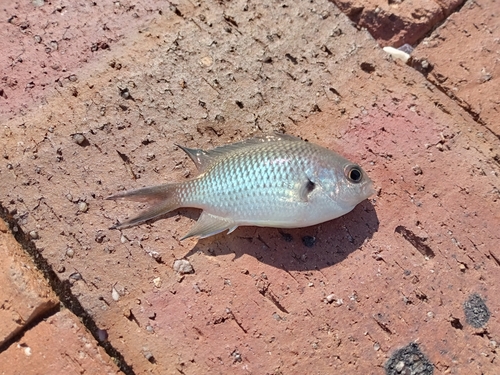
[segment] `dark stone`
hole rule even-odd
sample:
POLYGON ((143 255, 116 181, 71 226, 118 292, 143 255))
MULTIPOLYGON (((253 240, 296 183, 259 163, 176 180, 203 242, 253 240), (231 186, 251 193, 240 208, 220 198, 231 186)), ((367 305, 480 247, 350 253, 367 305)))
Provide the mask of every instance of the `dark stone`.
POLYGON ((474 293, 475 294, 470 295, 468 299, 463 306, 466 319, 467 323, 475 328, 480 328, 484 326, 488 321, 490 317, 490 313, 488 308, 485 302, 478 294, 474 293))
POLYGON ((386 375, 392 375, 411 374, 414 375, 432 375, 434 369, 433 365, 420 350, 417 343, 411 343, 405 347, 394 352, 385 365, 386 375))

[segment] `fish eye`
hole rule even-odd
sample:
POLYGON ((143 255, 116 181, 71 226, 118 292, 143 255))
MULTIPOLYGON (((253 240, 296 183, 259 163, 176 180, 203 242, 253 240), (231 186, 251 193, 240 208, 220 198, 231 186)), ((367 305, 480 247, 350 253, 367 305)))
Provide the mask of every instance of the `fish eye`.
POLYGON ((357 183, 361 182, 362 178, 363 175, 361 170, 360 167, 353 165, 349 165, 351 166, 347 166, 345 170, 345 174, 349 181, 354 182, 352 183, 357 183))

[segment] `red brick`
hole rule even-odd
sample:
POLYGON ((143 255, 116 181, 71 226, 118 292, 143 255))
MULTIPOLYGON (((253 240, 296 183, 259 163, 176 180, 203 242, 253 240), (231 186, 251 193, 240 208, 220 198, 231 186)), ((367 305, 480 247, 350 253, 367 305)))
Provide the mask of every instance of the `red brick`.
POLYGON ((55 307, 59 301, 39 270, 35 266, 33 262, 10 233, 6 223, 0 219, 0 300, 0 345, 18 333, 32 321, 42 316, 55 307))
POLYGON ((0 374, 22 374, 31 375, 42 374, 49 375, 70 374, 111 375, 120 373, 116 366, 81 323, 69 310, 63 310, 41 322, 24 334, 22 338, 0 354, 0 374))
POLYGON ((366 28, 381 46, 392 46, 397 48, 406 43, 414 45, 436 26, 435 25, 442 21, 458 7, 463 4, 464 0, 444 0, 440 1, 418 0, 398 0, 383 2, 375 0, 331 0, 341 9, 355 22, 361 27, 366 28))
MULTIPOLYGON (((498 61, 498 52, 500 48, 500 7, 497 1, 491 0, 479 0, 467 3, 460 11, 450 16, 446 22, 421 43, 414 52, 414 56, 421 64, 423 60, 429 63, 429 68, 423 70, 429 80, 439 87, 448 95, 459 102, 462 107, 471 113, 472 117, 500 137, 500 123, 497 116, 500 111, 500 97, 498 87, 500 80, 500 65, 498 61)), ((496 161, 500 163, 500 153, 496 161)))

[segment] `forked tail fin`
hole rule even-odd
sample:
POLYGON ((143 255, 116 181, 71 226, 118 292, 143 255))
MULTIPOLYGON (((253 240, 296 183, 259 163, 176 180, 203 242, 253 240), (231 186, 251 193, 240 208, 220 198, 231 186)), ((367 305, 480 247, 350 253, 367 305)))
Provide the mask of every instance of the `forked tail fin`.
POLYGON ((107 198, 109 200, 126 200, 149 203, 151 207, 141 213, 137 216, 112 226, 110 229, 122 229, 137 225, 171 211, 179 208, 179 200, 177 194, 177 188, 179 184, 174 183, 137 189, 118 193, 107 198))

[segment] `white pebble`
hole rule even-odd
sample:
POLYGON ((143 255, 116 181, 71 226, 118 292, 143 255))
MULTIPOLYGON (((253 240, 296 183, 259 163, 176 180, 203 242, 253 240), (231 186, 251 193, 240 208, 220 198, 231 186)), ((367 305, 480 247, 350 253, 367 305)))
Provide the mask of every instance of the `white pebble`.
POLYGON ((395 369, 397 372, 401 372, 404 368, 405 367, 405 363, 404 361, 400 361, 396 364, 395 369))
POLYGON ((335 295, 333 294, 331 294, 326 297, 326 301, 329 303, 332 303, 335 299, 335 295))
POLYGON ((173 267, 174 271, 179 272, 177 273, 184 274, 192 273, 195 271, 190 263, 190 262, 184 259, 179 259, 174 261, 173 267))
POLYGON ((117 290, 113 287, 112 290, 112 298, 114 301, 118 301, 120 299, 120 295, 117 290))
POLYGON ((153 279, 153 284, 154 284, 156 288, 160 288, 162 283, 161 278, 159 277, 155 277, 157 278, 153 279))
POLYGON ((77 133, 73 135, 73 140, 75 143, 80 145, 85 142, 86 139, 84 135, 80 133, 77 133))
POLYGON ((88 208, 88 206, 86 202, 80 202, 78 205, 78 210, 81 212, 87 212, 88 208))
POLYGON ((32 355, 32 351, 30 347, 29 346, 19 345, 18 343, 18 348, 22 348, 23 351, 25 355, 29 357, 30 356, 32 355))

